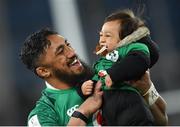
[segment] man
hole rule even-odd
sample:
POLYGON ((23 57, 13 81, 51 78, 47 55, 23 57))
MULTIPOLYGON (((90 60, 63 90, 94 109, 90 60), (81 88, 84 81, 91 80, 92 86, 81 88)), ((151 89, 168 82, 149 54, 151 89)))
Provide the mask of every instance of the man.
MULTIPOLYGON (((27 68, 31 70, 40 77, 46 81, 47 88, 42 92, 42 96, 38 102, 34 110, 30 113, 29 118, 29 125, 38 123, 37 124, 46 126, 50 126, 67 125, 70 117, 75 110, 83 103, 83 99, 79 97, 75 89, 75 85, 82 79, 86 77, 91 75, 91 71, 81 62, 70 45, 66 39, 56 33, 57 32, 50 31, 46 29, 42 29, 41 31, 35 33, 28 37, 24 44, 21 54, 21 58, 23 62, 27 67, 27 68)), ((90 118, 87 125, 92 125, 92 121, 90 118)))
MULTIPOLYGON (((75 85, 82 79, 87 78, 91 76, 91 72, 89 68, 83 63, 79 59, 75 52, 65 38, 59 35, 55 32, 51 31, 47 29, 43 29, 31 35, 27 38, 21 51, 21 59, 24 64, 38 76, 43 79, 44 79, 47 87, 46 89, 42 91, 42 96, 37 103, 35 108, 31 112, 28 118, 28 126, 52 126, 75 125, 93 125, 92 120, 92 114, 100 107, 101 103, 101 98, 102 92, 99 91, 99 85, 95 88, 95 92, 94 96, 90 97, 83 103, 83 101, 77 93, 75 89, 75 85), (87 121, 87 117, 89 118, 87 121), (73 111, 78 110, 75 112, 73 111)), ((157 106, 152 108, 153 111, 157 110, 160 108, 157 106)), ((163 117, 158 119, 164 119, 163 117)))

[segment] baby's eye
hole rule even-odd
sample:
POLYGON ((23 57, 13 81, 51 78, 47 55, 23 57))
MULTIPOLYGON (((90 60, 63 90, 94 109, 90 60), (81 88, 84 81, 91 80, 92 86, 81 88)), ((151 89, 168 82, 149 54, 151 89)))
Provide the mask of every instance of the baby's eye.
POLYGON ((104 35, 107 37, 111 37, 111 35, 104 35))

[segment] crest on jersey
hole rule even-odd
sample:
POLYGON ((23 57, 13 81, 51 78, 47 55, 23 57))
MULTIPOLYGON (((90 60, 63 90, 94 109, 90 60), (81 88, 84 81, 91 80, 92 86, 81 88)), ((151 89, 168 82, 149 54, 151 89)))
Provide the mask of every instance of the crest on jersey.
POLYGON ((107 54, 106 57, 107 60, 111 60, 112 62, 116 62, 118 60, 119 56, 119 54, 117 50, 113 50, 113 51, 107 54))

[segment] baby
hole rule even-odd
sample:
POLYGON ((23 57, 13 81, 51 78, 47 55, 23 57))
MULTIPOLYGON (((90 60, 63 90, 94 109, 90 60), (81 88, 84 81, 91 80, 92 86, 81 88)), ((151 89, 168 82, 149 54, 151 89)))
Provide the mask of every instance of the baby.
MULTIPOLYGON (((106 70, 111 68, 113 65, 113 68, 116 68, 112 70, 115 70, 113 75, 115 80, 114 82, 118 80, 119 81, 128 81, 128 77, 126 80, 120 79, 120 75, 118 75, 118 66, 121 66, 120 62, 119 64, 119 59, 125 58, 127 54, 135 50, 135 51, 139 50, 144 47, 143 46, 147 49, 142 49, 142 52, 146 52, 148 57, 147 60, 151 61, 149 68, 151 68, 156 62, 158 58, 158 54, 153 50, 157 50, 156 47, 157 47, 155 43, 153 42, 152 41, 149 36, 150 32, 149 32, 148 28, 143 26, 139 28, 131 34, 127 36, 113 47, 113 51, 109 52, 108 51, 108 47, 106 43, 98 44, 96 47, 96 53, 97 55, 101 55, 102 57, 95 63, 93 69, 94 67, 95 74, 92 79, 92 80, 85 81, 82 85, 81 88, 83 95, 89 95, 92 93, 93 89, 93 81, 96 81, 101 80, 103 84, 102 87, 102 89, 112 89, 111 87, 113 84, 113 82, 106 70), (125 51, 127 47, 130 49, 128 52, 125 51), (123 55, 123 52, 125 52, 127 53, 123 55), (140 47, 138 50, 138 46, 140 47), (115 64, 116 62, 116 66, 115 64)), ((132 80, 140 78, 143 75, 138 75, 138 76, 130 78, 132 80)), ((123 75, 125 75, 125 73, 121 72, 119 72, 123 75)), ((134 61, 132 64, 136 64, 134 61)), ((130 67, 130 65, 128 66, 127 64, 127 67, 130 67)), ((145 69, 144 72, 146 71, 145 69)))
POLYGON ((103 98, 102 113, 104 121, 103 125, 153 125, 153 120, 152 115, 150 111, 144 102, 140 94, 145 94, 133 87, 132 88, 131 84, 127 81, 140 79, 145 72, 147 70, 153 66, 157 61, 159 56, 158 51, 157 45, 151 40, 149 34, 150 34, 149 29, 145 26, 143 21, 133 15, 132 11, 123 10, 118 12, 113 13, 106 18, 101 30, 99 43, 96 48, 96 54, 101 56, 99 60, 94 64, 93 68, 95 73, 91 80, 86 81, 82 84, 81 89, 82 95, 87 96, 91 95, 94 87, 92 83, 101 80, 102 84, 102 90, 104 91, 103 98))

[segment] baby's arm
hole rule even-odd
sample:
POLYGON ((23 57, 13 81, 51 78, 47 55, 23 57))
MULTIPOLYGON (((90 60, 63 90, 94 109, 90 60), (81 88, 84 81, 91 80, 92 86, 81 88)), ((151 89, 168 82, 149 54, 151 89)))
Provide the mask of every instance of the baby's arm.
MULTIPOLYGON (((135 49, 136 50, 132 49, 134 50, 130 50, 125 57, 118 62, 115 63, 111 68, 107 69, 107 73, 109 74, 110 78, 113 82, 114 83, 118 81, 119 82, 127 81, 132 80, 139 79, 145 72, 149 67, 150 61, 150 60, 149 56, 142 51, 138 49, 139 50, 135 49)), ((143 44, 137 44, 140 46, 146 46, 143 44)))
POLYGON ((158 61, 159 57, 159 45, 158 47, 157 43, 154 42, 149 35, 148 35, 144 37, 137 41, 144 44, 148 47, 150 54, 150 67, 148 68, 150 68, 158 61))

